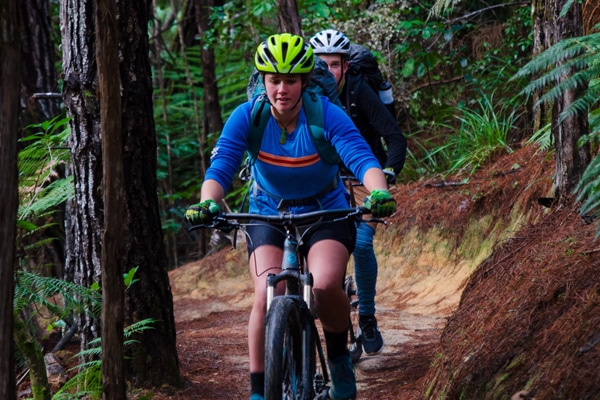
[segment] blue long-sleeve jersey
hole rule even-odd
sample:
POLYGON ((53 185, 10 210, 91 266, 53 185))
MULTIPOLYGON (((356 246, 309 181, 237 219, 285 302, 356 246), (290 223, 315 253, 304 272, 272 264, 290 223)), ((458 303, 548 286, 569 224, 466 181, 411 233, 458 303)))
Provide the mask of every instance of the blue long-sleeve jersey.
MULTIPOLYGON (((277 214, 277 205, 282 200, 295 200, 311 198, 317 196, 319 201, 296 207, 293 212, 304 212, 316 209, 344 208, 348 206, 347 192, 338 175, 338 166, 327 163, 320 158, 308 127, 304 107, 299 114, 295 130, 281 144, 282 131, 273 116, 270 117, 265 130, 257 159, 252 168, 252 173, 255 183, 261 192, 261 196, 250 196, 250 211, 262 214, 277 214)), ((229 188, 236 173, 239 169, 248 146, 248 138, 252 101, 239 105, 228 119, 212 153, 210 166, 204 178, 216 180, 225 190, 229 188)), ((365 171, 371 168, 380 168, 380 164, 351 120, 344 111, 329 102, 327 98, 322 97, 324 112, 324 136, 336 149, 342 161, 362 183, 365 171)))

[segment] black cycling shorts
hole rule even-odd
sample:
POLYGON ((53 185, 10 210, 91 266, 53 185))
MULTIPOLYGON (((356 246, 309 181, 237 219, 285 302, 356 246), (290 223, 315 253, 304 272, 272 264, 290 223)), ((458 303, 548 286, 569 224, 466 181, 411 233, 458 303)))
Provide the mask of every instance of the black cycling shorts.
MULTIPOLYGON (((299 230, 303 233, 302 245, 300 250, 303 255, 306 256, 311 246, 317 242, 326 239, 333 239, 343 244, 347 249, 350 254, 353 252, 356 239, 356 226, 354 220, 343 220, 334 222, 324 222, 318 225, 308 226, 299 230)), ((273 245, 283 249, 285 234, 285 230, 281 225, 275 224, 270 224, 265 222, 253 220, 251 225, 247 227, 248 238, 247 243, 248 255, 251 255, 256 248, 263 245, 273 245)))

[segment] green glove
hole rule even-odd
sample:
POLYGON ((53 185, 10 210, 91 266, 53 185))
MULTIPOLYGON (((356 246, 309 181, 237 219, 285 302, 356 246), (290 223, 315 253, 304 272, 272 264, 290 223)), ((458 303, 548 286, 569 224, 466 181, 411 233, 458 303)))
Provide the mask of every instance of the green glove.
POLYGON ((375 189, 365 198, 363 202, 363 206, 371 211, 371 215, 375 218, 385 218, 391 216, 396 210, 396 201, 387 190, 375 189))
POLYGON ((186 212, 185 217, 191 224, 196 225, 202 224, 207 225, 211 223, 216 215, 218 215, 220 211, 219 205, 210 199, 201 202, 195 205, 189 207, 186 212))

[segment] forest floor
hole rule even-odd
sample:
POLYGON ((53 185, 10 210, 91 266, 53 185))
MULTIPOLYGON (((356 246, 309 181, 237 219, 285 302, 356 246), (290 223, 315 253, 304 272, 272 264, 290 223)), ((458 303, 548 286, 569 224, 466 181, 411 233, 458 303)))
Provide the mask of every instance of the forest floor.
MULTIPOLYGON (((600 354, 596 344, 600 342, 600 241, 594 239, 595 227, 572 210, 553 206, 550 200, 554 159, 529 147, 500 158, 467 180, 447 178, 397 185, 392 191, 399 204, 398 212, 376 234, 376 250, 380 265, 377 300, 377 317, 386 344, 382 354, 363 358, 355 365, 358 385, 358 400, 463 399, 597 399, 600 392, 600 376, 597 372, 600 354)), ((181 389, 163 388, 153 392, 151 399, 198 400, 246 400, 250 396, 246 334, 252 294, 246 263, 245 244, 240 243, 237 249, 225 248, 201 260, 184 265, 170 272, 176 322, 180 368, 185 384, 181 389)))

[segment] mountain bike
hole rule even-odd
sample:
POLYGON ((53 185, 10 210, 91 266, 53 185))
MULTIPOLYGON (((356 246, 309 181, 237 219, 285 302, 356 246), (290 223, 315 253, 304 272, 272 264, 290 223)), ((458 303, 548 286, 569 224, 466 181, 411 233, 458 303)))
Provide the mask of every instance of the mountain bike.
POLYGON ((328 389, 329 377, 325 355, 317 325, 312 291, 313 283, 312 275, 308 270, 305 259, 299 249, 303 237, 311 228, 321 224, 348 219, 360 221, 363 215, 370 212, 363 207, 355 207, 346 209, 322 210, 300 214, 282 213, 278 215, 262 215, 246 213, 221 213, 216 216, 211 224, 191 227, 189 230, 200 228, 215 228, 227 233, 238 229, 242 230, 256 221, 278 224, 284 228, 285 234, 281 272, 267 274, 267 305, 265 343, 265 400, 312 400, 324 395, 328 389), (286 287, 285 294, 276 296, 275 289, 280 282, 285 282, 286 287))

